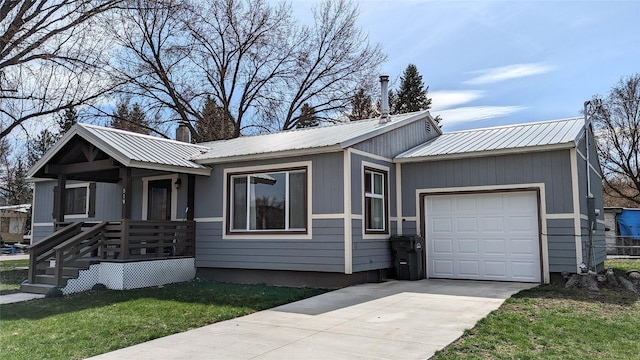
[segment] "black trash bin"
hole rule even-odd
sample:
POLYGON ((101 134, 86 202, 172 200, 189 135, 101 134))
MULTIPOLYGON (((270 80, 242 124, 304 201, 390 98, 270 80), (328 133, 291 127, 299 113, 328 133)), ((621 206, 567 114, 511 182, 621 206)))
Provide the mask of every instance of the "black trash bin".
POLYGON ((390 239, 391 247, 394 258, 394 264, 397 280, 419 280, 424 277, 422 269, 422 260, 423 242, 421 237, 416 235, 404 235, 402 236, 392 236, 390 239))

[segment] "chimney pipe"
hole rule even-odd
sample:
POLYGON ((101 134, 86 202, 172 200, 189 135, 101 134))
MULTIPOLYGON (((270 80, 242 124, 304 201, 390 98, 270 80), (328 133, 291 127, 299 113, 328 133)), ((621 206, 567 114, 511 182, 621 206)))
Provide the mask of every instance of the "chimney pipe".
POLYGON ((388 87, 389 75, 380 75, 381 91, 381 118, 380 123, 385 123, 389 121, 389 104, 388 91, 388 87))
POLYGON ((177 141, 179 141, 183 142, 190 143, 190 133, 189 129, 186 125, 182 124, 181 124, 176 128, 175 137, 177 141))

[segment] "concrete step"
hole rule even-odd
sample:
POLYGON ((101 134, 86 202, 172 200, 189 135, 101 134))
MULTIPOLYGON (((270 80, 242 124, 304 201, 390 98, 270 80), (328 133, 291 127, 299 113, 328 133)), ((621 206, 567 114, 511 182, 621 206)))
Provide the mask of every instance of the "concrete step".
POLYGON ((48 284, 33 284, 25 283, 21 285, 20 290, 22 292, 39 294, 43 294, 46 295, 50 290, 55 288, 55 286, 48 284))
MULTIPOLYGON (((39 284, 44 284, 55 285, 55 275, 50 275, 44 274, 46 275, 36 275, 36 283, 39 284)), ((73 278, 68 276, 63 276, 62 279, 62 284, 58 285, 61 287, 67 286, 66 285, 68 281, 69 280, 73 278)))
MULTIPOLYGON (((63 276, 69 276, 67 277, 77 278, 79 275, 80 270, 85 270, 85 268, 73 267, 64 267, 63 270, 63 276)), ((48 275, 54 275, 55 273, 55 268, 53 267, 48 267, 44 272, 48 275)))

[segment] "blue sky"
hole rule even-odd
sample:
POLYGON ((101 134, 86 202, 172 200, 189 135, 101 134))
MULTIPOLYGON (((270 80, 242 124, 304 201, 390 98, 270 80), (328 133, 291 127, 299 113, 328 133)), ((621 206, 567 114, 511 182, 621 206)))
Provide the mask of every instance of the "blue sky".
MULTIPOLYGON (((433 100, 432 115, 441 114, 443 129, 447 131, 564 118, 578 116, 584 102, 596 94, 604 94, 624 76, 640 72, 640 0, 612 1, 479 1, 359 0, 358 4, 361 12, 358 23, 369 35, 371 42, 381 44, 389 58, 382 68, 396 83, 407 64, 415 63, 433 100)), ((305 17, 314 2, 298 0, 292 2, 296 16, 305 17)))

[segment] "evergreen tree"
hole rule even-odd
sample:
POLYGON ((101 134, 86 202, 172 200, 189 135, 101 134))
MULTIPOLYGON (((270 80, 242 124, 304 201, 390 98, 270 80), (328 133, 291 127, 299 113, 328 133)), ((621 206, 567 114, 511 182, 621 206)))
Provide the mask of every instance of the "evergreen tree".
POLYGON ((348 115, 349 120, 353 121, 372 118, 376 117, 377 113, 373 106, 372 100, 370 96, 366 94, 364 88, 360 88, 355 95, 351 101, 351 114, 348 115))
POLYGON ((78 120, 78 116, 77 112, 74 107, 70 107, 65 109, 62 115, 58 118, 57 122, 60 129, 60 135, 62 135, 69 131, 72 126, 76 124, 78 120))
POLYGON ((311 106, 305 102, 301 108, 299 117, 296 124, 296 128, 304 128, 315 127, 319 126, 319 120, 316 114, 316 110, 311 106))
POLYGON ((207 97, 205 104, 202 111, 202 118, 197 121, 195 129, 198 135, 198 140, 199 142, 220 140, 233 138, 235 133, 235 122, 232 117, 228 112, 225 115, 225 110, 216 103, 214 99, 207 97))
POLYGON ((402 74, 400 88, 394 93, 392 110, 394 114, 398 114, 412 112, 429 109, 431 104, 431 99, 427 98, 428 86, 425 89, 422 77, 418 72, 417 67, 413 64, 409 64, 402 74))
POLYGON ((120 103, 117 108, 117 110, 112 116, 111 123, 111 127, 118 129, 145 134, 150 134, 150 124, 144 112, 138 103, 134 103, 130 110, 128 103, 120 103))
POLYGON ((2 176, 0 190, 0 196, 4 204, 11 205, 16 205, 28 203, 31 203, 32 197, 32 190, 29 184, 25 179, 28 168, 24 161, 19 157, 12 167, 7 166, 5 171, 2 176))
POLYGON ((45 128, 37 135, 35 139, 31 140, 27 145, 27 163, 29 167, 33 165, 36 162, 45 154, 48 149, 52 147, 59 138, 59 135, 50 131, 49 129, 45 128))

